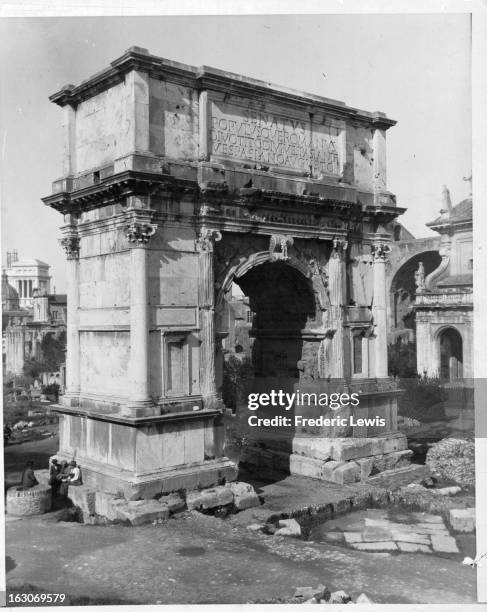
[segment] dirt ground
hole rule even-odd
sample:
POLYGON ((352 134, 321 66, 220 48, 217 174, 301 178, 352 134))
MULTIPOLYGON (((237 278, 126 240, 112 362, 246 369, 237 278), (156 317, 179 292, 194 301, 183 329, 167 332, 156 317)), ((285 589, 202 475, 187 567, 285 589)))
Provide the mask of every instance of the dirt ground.
MULTIPOLYGON (((41 516, 18 519, 6 516, 7 592, 45 592, 66 593, 70 604, 217 603, 276 602, 289 600, 298 586, 328 585, 331 590, 344 589, 354 598, 364 591, 376 603, 467 603, 476 601, 475 571, 455 559, 418 554, 364 553, 325 543, 315 543, 251 532, 235 515, 225 520, 194 513, 186 513, 163 524, 128 527, 118 525, 104 527, 57 521, 54 513, 41 516)), ((48 457, 57 449, 57 438, 6 447, 5 464, 9 482, 15 483, 26 460, 33 460, 37 469, 46 468, 48 457)))

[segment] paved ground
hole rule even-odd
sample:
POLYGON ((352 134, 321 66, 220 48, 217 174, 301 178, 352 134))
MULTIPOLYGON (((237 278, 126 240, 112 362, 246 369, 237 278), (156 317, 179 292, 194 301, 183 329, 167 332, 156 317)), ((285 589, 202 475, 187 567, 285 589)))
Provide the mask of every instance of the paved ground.
MULTIPOLYGON (((133 528, 121 526, 102 527, 55 521, 54 514, 16 520, 7 517, 7 587, 11 590, 67 593, 71 604, 96 603, 225 603, 270 602, 291 597, 298 586, 314 586, 323 582, 333 590, 344 589, 354 598, 364 591, 373 601, 385 603, 466 603, 475 601, 475 571, 462 565, 458 556, 441 557, 434 554, 371 552, 349 549, 326 542, 309 542, 251 532, 246 527, 249 522, 283 509, 293 509, 293 499, 307 498, 310 503, 338 500, 357 486, 341 487, 291 477, 281 482, 262 486, 263 493, 269 496, 267 505, 235 515, 226 520, 190 513, 161 525, 149 525, 133 528)), ((10 480, 15 480, 27 458, 34 460, 38 469, 46 467, 48 456, 56 450, 57 441, 52 439, 7 447, 6 466, 10 480)))
POLYGON ((355 597, 364 591, 375 602, 406 603, 455 603, 475 601, 475 572, 455 560, 439 558, 433 555, 372 553, 349 550, 335 546, 253 533, 228 521, 196 514, 160 525, 134 528, 118 526, 102 527, 68 523, 54 523, 42 518, 17 520, 7 523, 7 551, 12 569, 7 573, 8 588, 30 584, 45 592, 67 592, 74 603, 94 603, 98 600, 132 603, 240 603, 290 597, 297 586, 315 586, 320 582, 329 585, 332 590, 343 589, 355 597))

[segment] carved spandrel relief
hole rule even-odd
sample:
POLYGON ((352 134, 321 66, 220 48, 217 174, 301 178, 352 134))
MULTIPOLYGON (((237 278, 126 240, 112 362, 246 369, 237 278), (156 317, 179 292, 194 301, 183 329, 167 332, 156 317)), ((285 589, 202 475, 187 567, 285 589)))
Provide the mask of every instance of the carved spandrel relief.
POLYGON ((271 256, 271 261, 287 261, 289 258, 288 252, 288 248, 292 246, 294 242, 294 240, 291 236, 287 235, 271 235, 270 240, 269 248, 269 252, 271 256))

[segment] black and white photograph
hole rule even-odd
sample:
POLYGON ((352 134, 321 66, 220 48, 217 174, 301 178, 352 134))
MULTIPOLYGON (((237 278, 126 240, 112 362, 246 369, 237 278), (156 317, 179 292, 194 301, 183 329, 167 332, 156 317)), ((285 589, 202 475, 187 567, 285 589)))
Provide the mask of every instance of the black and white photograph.
POLYGON ((27 3, 0 11, 0 69, 3 445, 4 505, 1 509, 5 561, 0 592, 3 606, 238 605, 366 604, 386 609, 402 603, 417 611, 441 603, 449 610, 483 609, 487 540, 481 546, 487 427, 481 416, 487 385, 481 385, 485 302, 482 207, 475 175, 485 167, 473 148, 481 133, 475 122, 475 71, 486 67, 473 51, 487 7, 483 2, 448 2, 416 10, 358 9, 355 3, 302 4, 287 12, 242 4, 233 14, 214 2, 182 12, 119 3, 118 11, 43 9, 27 3))

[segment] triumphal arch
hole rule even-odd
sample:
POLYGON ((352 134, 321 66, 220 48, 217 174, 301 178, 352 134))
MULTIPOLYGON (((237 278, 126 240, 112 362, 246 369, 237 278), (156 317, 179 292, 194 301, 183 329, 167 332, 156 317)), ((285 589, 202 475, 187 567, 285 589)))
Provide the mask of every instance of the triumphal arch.
POLYGON ((386 273, 391 221, 402 212, 386 185, 386 131, 396 123, 383 113, 363 111, 333 100, 287 89, 212 68, 188 66, 151 55, 148 51, 134 46, 104 70, 75 86, 68 84, 50 98, 63 109, 64 140, 64 173, 44 202, 64 215, 61 241, 69 262, 67 388, 61 412, 59 455, 80 459, 86 482, 110 492, 145 497, 170 490, 203 487, 236 477, 236 463, 225 457, 221 393, 225 338, 228 334, 228 296, 234 282, 247 294, 253 314, 252 353, 256 389, 276 385, 325 390, 330 384, 362 394, 355 415, 385 417, 386 427, 345 427, 333 432, 324 428, 317 438, 298 437, 288 455, 291 472, 345 482, 365 477, 376 466, 393 467, 407 455, 405 437, 396 431, 396 393, 387 373, 387 304, 386 273))

